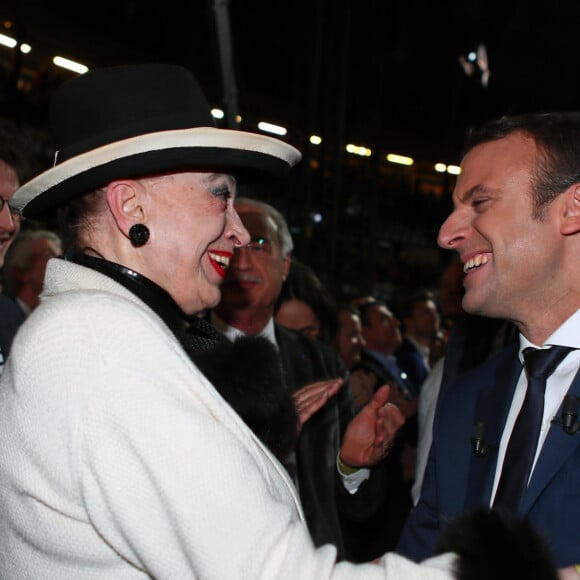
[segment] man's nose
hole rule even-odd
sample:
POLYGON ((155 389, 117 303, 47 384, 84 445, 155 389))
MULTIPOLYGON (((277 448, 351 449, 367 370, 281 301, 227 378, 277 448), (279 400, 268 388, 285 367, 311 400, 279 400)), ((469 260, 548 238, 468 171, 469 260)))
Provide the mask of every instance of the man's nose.
POLYGON ((235 248, 231 266, 239 268, 244 268, 251 267, 252 263, 251 255, 251 251, 250 246, 244 245, 235 248))
POLYGON ((457 211, 453 211, 441 226, 439 231, 438 240, 438 244, 441 248, 450 250, 457 249, 458 246, 465 237, 466 226, 461 218, 461 214, 457 211))
POLYGON ((4 207, 0 211, 0 227, 6 230, 11 231, 15 231, 17 223, 12 214, 8 205, 8 203, 4 203, 4 207))

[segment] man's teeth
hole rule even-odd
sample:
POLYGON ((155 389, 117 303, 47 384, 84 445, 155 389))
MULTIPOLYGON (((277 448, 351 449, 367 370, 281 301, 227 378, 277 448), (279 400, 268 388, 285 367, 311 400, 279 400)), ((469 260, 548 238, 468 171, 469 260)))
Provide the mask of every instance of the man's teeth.
POLYGON ((225 256, 219 255, 209 252, 210 257, 221 265, 223 269, 227 269, 229 265, 230 259, 230 258, 225 256))
POLYGON ((465 274, 473 269, 485 264, 489 261, 488 257, 484 255, 477 255, 476 257, 472 258, 465 263, 463 269, 465 274))

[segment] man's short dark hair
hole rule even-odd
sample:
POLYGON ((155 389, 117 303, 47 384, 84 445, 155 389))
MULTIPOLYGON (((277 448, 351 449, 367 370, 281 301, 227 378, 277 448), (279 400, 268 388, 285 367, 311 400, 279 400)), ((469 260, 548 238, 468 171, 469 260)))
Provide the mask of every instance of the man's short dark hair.
POLYGON ((541 220, 545 206, 575 183, 580 183, 580 112, 554 112, 506 116, 489 122, 473 130, 468 134, 464 149, 465 155, 476 146, 501 139, 517 133, 532 139, 538 148, 539 152, 536 164, 533 170, 534 217, 541 220))
POLYGON ((401 300, 398 314, 401 319, 408 317, 412 317, 413 315, 414 308, 417 303, 426 302, 430 300, 435 300, 435 296, 433 292, 427 289, 420 289, 413 292, 413 293, 401 300))
POLYGON ((367 328, 371 326, 369 315, 369 309, 379 306, 384 306, 388 308, 387 304, 384 301, 377 299, 371 301, 367 301, 357 306, 360 316, 362 326, 367 328))

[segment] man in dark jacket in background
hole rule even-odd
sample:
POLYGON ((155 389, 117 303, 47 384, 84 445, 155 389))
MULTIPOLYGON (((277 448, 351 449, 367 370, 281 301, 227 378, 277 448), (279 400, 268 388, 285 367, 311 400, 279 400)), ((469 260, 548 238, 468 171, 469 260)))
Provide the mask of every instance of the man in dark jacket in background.
MULTIPOLYGON (((376 513, 384 503, 387 491, 385 471, 380 463, 387 455, 396 432, 403 422, 403 418, 396 406, 386 403, 389 388, 381 389, 369 404, 373 408, 384 405, 384 419, 375 434, 375 425, 361 437, 365 410, 354 416, 352 396, 346 382, 335 396, 330 397, 324 406, 302 425, 294 455, 285 462, 297 485, 311 534, 316 545, 331 543, 337 547, 339 559, 361 560, 379 556, 384 550, 369 555, 349 532, 347 522, 354 521, 358 524, 376 513), (377 446, 371 442, 378 437, 382 442, 377 446)), ((211 323, 230 339, 245 335, 266 337, 279 348, 286 387, 292 393, 298 412, 321 382, 346 377, 346 370, 334 348, 274 322, 274 308, 290 265, 292 240, 284 217, 272 206, 247 198, 238 198, 236 208, 251 237, 249 245, 237 251, 231 263, 222 288, 222 301, 210 314, 211 323)))

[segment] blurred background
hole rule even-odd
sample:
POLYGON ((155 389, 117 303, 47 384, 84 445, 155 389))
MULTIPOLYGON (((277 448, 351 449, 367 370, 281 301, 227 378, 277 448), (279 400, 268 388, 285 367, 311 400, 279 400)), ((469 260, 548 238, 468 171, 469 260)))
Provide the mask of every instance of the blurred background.
POLYGON ((453 256, 436 247, 437 230, 449 212, 464 137, 470 126, 505 113, 580 109, 580 50, 576 31, 580 7, 578 1, 546 2, 463 0, 450 2, 370 0, 366 2, 339 0, 295 0, 291 2, 256 0, 166 0, 156 3, 133 0, 101 0, 97 2, 21 0, 0 2, 0 117, 15 121, 33 145, 41 167, 50 164, 53 152, 47 128, 48 100, 56 86, 93 67, 151 61, 183 64, 196 75, 210 102, 218 126, 272 133, 301 149, 305 158, 286 181, 268 183, 256 194, 282 209, 291 226, 298 258, 311 265, 336 295, 380 294, 388 299, 391 293, 420 286, 438 286, 440 272, 453 256))

